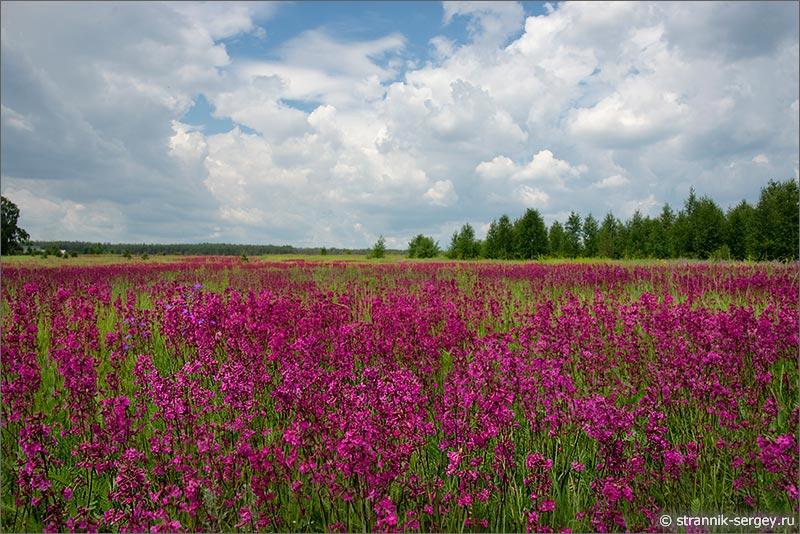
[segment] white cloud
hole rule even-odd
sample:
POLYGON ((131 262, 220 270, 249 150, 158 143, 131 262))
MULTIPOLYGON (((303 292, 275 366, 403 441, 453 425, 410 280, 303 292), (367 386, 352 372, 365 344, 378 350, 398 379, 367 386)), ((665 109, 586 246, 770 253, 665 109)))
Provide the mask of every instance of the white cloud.
POLYGON ((169 139, 170 153, 174 156, 185 162, 196 162, 202 160, 207 152, 207 143, 204 135, 199 131, 189 126, 178 121, 172 121, 172 126, 175 134, 169 139))
POLYGON ((574 166, 566 161, 556 158, 550 150, 545 149, 537 152, 527 164, 519 166, 506 156, 497 156, 490 161, 481 162, 475 169, 477 174, 486 179, 495 180, 502 178, 506 178, 512 181, 535 181, 548 184, 552 187, 560 189, 567 189, 567 181, 588 171, 587 165, 580 165, 574 166))
POLYGON ((595 187, 603 189, 618 188, 624 186, 630 182, 627 178, 619 174, 616 174, 605 178, 595 183, 595 187))
POLYGON ((436 181, 433 186, 428 189, 423 196, 434 205, 439 206, 449 206, 455 203, 458 198, 452 183, 449 179, 442 181, 436 181))
POLYGON ((758 164, 768 164, 769 160, 766 155, 762 153, 757 155, 752 158, 752 162, 758 164))
POLYGON ((241 86, 247 87, 248 81, 260 78, 276 80, 280 86, 279 90, 271 87, 271 96, 295 100, 322 102, 342 106, 374 101, 383 97, 385 89, 381 84, 394 78, 397 72, 396 68, 380 65, 380 60, 395 55, 405 47, 405 38, 399 33, 368 41, 358 42, 338 40, 321 30, 309 30, 287 41, 279 49, 280 61, 247 60, 239 62, 233 71, 239 82, 234 91, 229 93, 229 105, 250 106, 249 94, 240 90, 241 86))
POLYGON ((87 203, 79 203, 67 199, 43 197, 28 189, 11 189, 3 193, 20 208, 20 213, 25 215, 21 223, 37 230, 33 237, 43 238, 48 235, 56 235, 77 240, 92 240, 105 241, 111 239, 121 239, 125 234, 124 218, 119 208, 111 203, 102 201, 87 203))
POLYGON ((612 148, 621 148, 651 144, 665 139, 681 130, 682 123, 689 112, 688 107, 682 104, 675 93, 650 94, 648 98, 640 98, 645 93, 634 90, 627 96, 615 93, 589 108, 578 108, 570 111, 569 120, 569 133, 598 146, 612 148), (634 98, 633 94, 641 95, 634 98))
POLYGON ((563 186, 564 181, 568 178, 577 176, 587 171, 586 165, 571 166, 567 161, 555 158, 553 154, 550 150, 545 149, 535 154, 530 163, 512 176, 513 180, 544 180, 554 182, 563 186))
POLYGON ((505 156, 497 156, 490 161, 482 162, 475 169, 478 174, 483 177, 489 179, 509 178, 516 172, 518 172, 518 167, 512 160, 505 156))
POLYGON ((307 114, 283 104, 281 100, 286 91, 286 82, 277 75, 258 75, 241 81, 233 87, 214 93, 210 97, 218 116, 229 117, 239 124, 244 125, 257 131, 270 140, 283 140, 287 138, 301 135, 308 131, 307 114))
POLYGON ((546 206, 549 202, 550 197, 547 193, 538 189, 526 185, 522 185, 517 188, 516 193, 520 198, 522 203, 525 207, 537 208, 546 206))

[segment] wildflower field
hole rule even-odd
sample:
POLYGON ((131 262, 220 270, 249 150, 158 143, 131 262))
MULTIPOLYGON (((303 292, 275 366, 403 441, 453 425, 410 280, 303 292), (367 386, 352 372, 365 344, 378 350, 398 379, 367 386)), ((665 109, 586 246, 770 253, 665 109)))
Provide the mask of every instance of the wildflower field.
POLYGON ((272 262, 200 257, 176 262, 46 267, 5 263, 2 275, 2 530, 199 531, 660 531, 659 516, 664 513, 797 515, 798 506, 798 346, 800 269, 797 264, 617 263, 560 264, 272 262))

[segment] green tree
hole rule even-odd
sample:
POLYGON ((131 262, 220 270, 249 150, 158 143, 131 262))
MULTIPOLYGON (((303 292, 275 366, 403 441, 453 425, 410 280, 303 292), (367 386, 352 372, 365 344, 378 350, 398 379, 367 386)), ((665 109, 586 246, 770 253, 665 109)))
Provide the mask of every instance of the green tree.
POLYGON ((482 257, 490 259, 495 259, 499 258, 498 241, 498 227, 496 219, 491 221, 486 237, 483 243, 482 254, 481 252, 482 257))
POLYGON ((419 234, 410 241, 408 247, 408 258, 430 258, 435 257, 440 253, 440 249, 438 243, 434 241, 432 237, 419 234))
POLYGON ((584 256, 589 257, 595 257, 598 255, 599 247, 599 227, 598 222, 591 213, 584 219, 582 231, 583 248, 584 256))
POLYGON ((497 246, 498 258, 503 259, 512 259, 515 255, 515 243, 514 228, 509 218, 505 213, 499 219, 497 225, 497 246))
POLYGON ((446 256, 450 259, 457 259, 458 234, 458 232, 454 232, 451 238, 450 244, 446 252, 446 256))
POLYGON ((472 259, 478 257, 480 250, 480 244, 475 238, 475 233, 473 227, 468 223, 463 225, 460 231, 453 234, 450 246, 448 250, 448 257, 454 259, 472 259))
POLYGON ((562 257, 566 255, 565 248, 565 234, 563 226, 558 221, 554 221, 550 228, 548 238, 551 256, 562 257))
POLYGON ((573 211, 570 214, 564 227, 565 238, 564 239, 564 249, 566 257, 574 258, 581 255, 582 249, 581 237, 582 229, 581 217, 573 211))
POLYGON ((543 219, 538 210, 528 208, 520 218, 515 221, 512 230, 513 239, 516 256, 523 259, 532 259, 541 256, 546 255, 548 251, 548 238, 547 229, 543 219))
POLYGON ((598 233, 598 252, 600 257, 611 258, 617 258, 621 257, 622 250, 620 244, 620 229, 621 225, 617 219, 609 212, 605 217, 598 233))
POLYGON ((693 250, 698 257, 704 259, 708 258, 725 243, 725 217, 723 212, 711 198, 705 196, 698 201, 690 220, 690 226, 693 239, 693 250))
POLYGON ((756 249, 759 259, 772 260, 776 259, 785 260, 798 258, 798 243, 800 223, 800 203, 798 191, 798 184, 794 179, 783 182, 770 181, 766 187, 761 190, 759 201, 756 207, 755 222, 757 244, 756 249))
POLYGON ((673 233, 673 228, 675 216, 669 204, 665 203, 659 216, 655 223, 651 237, 653 255, 659 258, 666 259, 674 256, 673 233))
POLYGON ((692 187, 682 209, 677 216, 673 228, 673 242, 677 257, 699 257, 695 248, 694 227, 694 214, 697 208, 698 200, 694 188, 692 187))
POLYGON ((383 236, 381 235, 371 249, 367 257, 379 259, 384 257, 386 251, 385 240, 383 236))
POLYGON ((22 247, 29 241, 30 237, 26 231, 17 226, 19 215, 19 208, 11 201, 4 197, 0 197, 0 232, 1 236, 0 249, 0 254, 7 255, 22 251, 22 247))
POLYGON ((647 256, 647 243, 648 239, 646 222, 639 210, 636 210, 631 218, 626 224, 627 244, 625 251, 626 257, 639 258, 643 258, 647 256))
POLYGON ((756 235, 755 220, 756 210, 743 199, 739 204, 729 210, 726 216, 726 230, 725 241, 730 251, 731 257, 737 260, 743 260, 756 255, 756 235))

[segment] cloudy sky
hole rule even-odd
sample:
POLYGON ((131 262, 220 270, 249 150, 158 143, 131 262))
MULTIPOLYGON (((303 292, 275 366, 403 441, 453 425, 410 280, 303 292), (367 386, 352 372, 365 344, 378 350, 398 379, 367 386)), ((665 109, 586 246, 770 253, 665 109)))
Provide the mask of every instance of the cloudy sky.
POLYGON ((403 247, 414 234, 426 232, 446 244, 453 229, 469 221, 482 237, 489 222, 504 212, 515 218, 527 207, 538 208, 548 222, 565 219, 570 210, 602 216, 610 210, 623 219, 637 210, 656 215, 665 201, 679 208, 691 185, 726 207, 744 198, 754 202, 767 180, 798 177, 798 38, 798 3, 475 3, 128 3, 2 3, 2 192, 21 208, 21 225, 36 239, 168 242, 208 241, 364 247, 383 234, 390 246, 403 247))

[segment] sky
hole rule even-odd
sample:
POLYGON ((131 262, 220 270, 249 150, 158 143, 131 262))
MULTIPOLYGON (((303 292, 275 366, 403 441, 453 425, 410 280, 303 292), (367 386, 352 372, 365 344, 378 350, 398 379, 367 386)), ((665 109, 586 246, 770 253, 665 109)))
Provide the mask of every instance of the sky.
POLYGON ((34 239, 172 243, 215 242, 367 248, 382 234, 390 248, 403 248, 418 232, 432 236, 446 247, 452 232, 468 221, 482 238, 490 222, 504 213, 515 219, 528 208, 538 209, 548 223, 565 220, 571 210, 601 218, 610 211, 623 220, 637 211, 656 216, 665 202, 679 210, 691 187, 727 208, 745 199, 754 204, 767 180, 798 179, 800 64, 797 2, 562 3, 402 2, 191 3, 179 2, 2 2, 0 190, 21 208, 20 224, 34 239))

